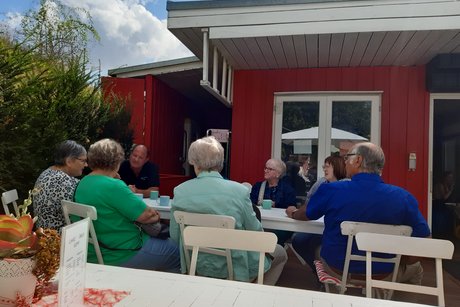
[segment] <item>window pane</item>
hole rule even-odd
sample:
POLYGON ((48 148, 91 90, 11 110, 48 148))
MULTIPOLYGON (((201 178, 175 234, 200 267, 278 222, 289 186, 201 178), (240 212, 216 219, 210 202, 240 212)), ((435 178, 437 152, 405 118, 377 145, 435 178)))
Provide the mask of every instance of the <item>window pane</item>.
POLYGON ((295 190, 300 202, 302 197, 305 197, 306 193, 317 179, 317 172, 316 163, 318 155, 318 135, 319 113, 319 101, 284 101, 283 106, 281 158, 286 163, 287 169, 287 176, 295 190))
POLYGON ((354 144, 370 140, 371 132, 371 101, 333 101, 332 110, 332 121, 331 142, 331 154, 340 153, 340 155, 344 155, 354 144))

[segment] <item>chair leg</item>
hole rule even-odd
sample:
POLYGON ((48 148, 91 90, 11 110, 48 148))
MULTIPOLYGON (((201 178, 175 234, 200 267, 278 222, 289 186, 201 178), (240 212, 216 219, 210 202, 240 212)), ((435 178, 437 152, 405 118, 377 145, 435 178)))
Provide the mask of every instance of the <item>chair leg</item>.
POLYGON ((293 252, 294 254, 302 265, 305 266, 306 264, 306 263, 302 257, 296 252, 291 243, 285 243, 284 248, 286 251, 290 248, 293 252))

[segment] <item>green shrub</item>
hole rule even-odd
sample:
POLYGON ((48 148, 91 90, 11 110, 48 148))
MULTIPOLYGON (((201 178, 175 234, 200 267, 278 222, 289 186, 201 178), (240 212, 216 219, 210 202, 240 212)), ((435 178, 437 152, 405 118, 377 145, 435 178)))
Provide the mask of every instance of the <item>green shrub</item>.
POLYGON ((112 95, 109 103, 102 94, 99 81, 94 73, 86 71, 84 63, 76 61, 63 65, 49 61, 34 53, 34 49, 26 49, 22 46, 0 39, 0 186, 7 190, 15 188, 23 195, 33 186, 40 172, 52 164, 55 145, 67 139, 73 139, 86 147, 102 137, 111 137, 121 142, 128 149, 132 143, 132 132, 129 127, 130 114, 125 101, 112 95))

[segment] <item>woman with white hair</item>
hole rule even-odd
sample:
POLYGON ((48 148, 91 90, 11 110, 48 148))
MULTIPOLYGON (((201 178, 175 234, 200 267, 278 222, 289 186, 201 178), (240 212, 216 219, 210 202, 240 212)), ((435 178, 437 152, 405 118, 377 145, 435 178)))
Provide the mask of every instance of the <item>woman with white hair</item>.
MULTIPOLYGON (((244 230, 263 231, 260 223, 255 216, 249 196, 248 189, 240 183, 224 179, 219 172, 223 169, 224 155, 224 149, 213 136, 200 139, 192 143, 188 151, 189 162, 194 168, 197 177, 181 184, 174 189, 174 200, 171 211, 170 235, 173 240, 180 243, 180 229, 172 214, 177 210, 196 213, 234 216, 236 223, 235 228, 244 230)), ((243 251, 232 251, 232 258, 235 280, 244 281, 253 281, 258 275, 258 253, 243 251)), ((199 275, 217 278, 227 278, 227 270, 225 257, 208 254, 203 254, 198 258, 197 273, 199 275)), ((273 260, 266 256, 265 263, 265 269, 264 284, 275 285, 287 260, 287 255, 284 249, 278 245, 272 255, 273 260)), ((182 272, 187 271, 183 257, 183 252, 181 248, 182 272)))
POLYGON ((266 163, 264 169, 264 180, 256 183, 252 188, 250 197, 253 204, 260 205, 264 199, 272 199, 272 206, 278 208, 285 208, 296 205, 296 193, 294 189, 287 180, 283 177, 286 171, 286 165, 281 159, 271 158, 266 163))
MULTIPOLYGON (((266 163, 264 169, 264 180, 256 183, 252 188, 250 195, 251 200, 254 205, 260 206, 264 199, 270 199, 272 202, 272 207, 281 208, 285 208, 296 205, 296 193, 294 189, 291 185, 288 178, 284 176, 286 172, 286 165, 282 160, 275 158, 271 158, 266 163)), ((278 244, 283 245, 293 234, 293 232, 281 230, 273 230, 265 229, 276 234, 278 239, 278 244)))

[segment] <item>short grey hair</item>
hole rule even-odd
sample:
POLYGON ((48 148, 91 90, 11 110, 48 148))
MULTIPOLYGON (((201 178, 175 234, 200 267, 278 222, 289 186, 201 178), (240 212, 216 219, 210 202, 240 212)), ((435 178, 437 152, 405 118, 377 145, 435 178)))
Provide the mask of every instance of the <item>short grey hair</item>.
POLYGON ((274 162, 277 166, 277 169, 280 173, 280 177, 284 176, 286 172, 286 165, 281 159, 275 158, 270 158, 266 163, 270 161, 274 162))
POLYGON ((60 143, 56 146, 56 149, 54 155, 54 161, 55 165, 60 166, 64 166, 66 163, 66 159, 71 158, 77 158, 83 155, 86 155, 86 149, 81 145, 72 140, 67 140, 60 143))
POLYGON ((369 142, 361 143, 356 145, 354 152, 362 157, 362 161, 361 168, 363 172, 376 174, 381 175, 385 162, 385 156, 383 150, 378 146, 374 144, 369 142))
POLYGON ((191 144, 188 153, 188 160, 191 165, 196 166, 199 170, 204 171, 216 171, 220 172, 223 168, 224 156, 224 150, 222 146, 213 136, 209 136, 197 140, 191 144))
POLYGON ((88 152, 88 166, 92 169, 110 170, 111 171, 116 170, 124 159, 124 151, 119 143, 111 139, 103 139, 91 145, 88 152))

